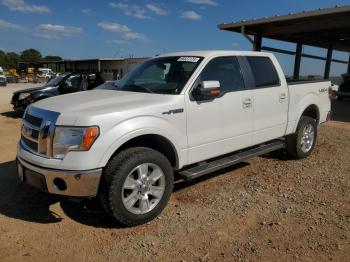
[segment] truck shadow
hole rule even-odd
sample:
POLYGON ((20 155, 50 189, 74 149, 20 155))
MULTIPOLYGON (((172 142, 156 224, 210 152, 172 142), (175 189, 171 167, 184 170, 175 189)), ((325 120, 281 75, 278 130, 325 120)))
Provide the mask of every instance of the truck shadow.
MULTIPOLYGON (((104 213, 97 199, 85 201, 79 203, 70 201, 61 201, 61 207, 65 214, 70 218, 74 220, 79 223, 90 226, 101 228, 125 228, 125 226, 117 222, 113 219, 104 213)), ((249 165, 249 163, 242 162, 227 168, 209 174, 193 180, 189 182, 184 181, 179 178, 175 176, 174 192, 180 191, 185 189, 190 186, 204 182, 215 177, 223 175, 232 171, 249 165)))
POLYGON ((281 150, 272 151, 272 152, 259 156, 262 158, 268 159, 281 161, 285 161, 294 160, 294 159, 290 157, 287 153, 285 149, 279 149, 281 150))
MULTIPOLYGON (((123 228, 124 226, 118 223, 107 215, 103 211, 97 199, 76 202, 59 197, 45 194, 40 192, 26 184, 22 184, 17 176, 15 160, 10 162, 0 163, 0 215, 25 221, 46 224, 61 222, 64 218, 50 210, 50 206, 54 204, 59 203, 64 214, 71 219, 78 223, 99 228, 123 228)), ((174 192, 181 191, 190 186, 204 182, 208 180, 228 173, 235 170, 249 165, 249 163, 243 162, 232 166, 209 174, 193 180, 189 182, 184 181, 178 178, 175 181, 174 192)))
POLYGON ((185 181, 177 177, 175 177, 175 183, 173 192, 174 191, 175 192, 183 190, 193 185, 202 183, 211 179, 219 176, 224 175, 233 171, 250 165, 249 163, 245 162, 241 162, 223 169, 208 174, 189 181, 185 181))
POLYGON ((16 161, 12 161, 8 162, 0 163, 0 215, 25 221, 43 224, 57 223, 62 221, 64 218, 50 210, 50 206, 59 203, 64 213, 70 218, 80 223, 98 227, 106 227, 115 228, 120 226, 104 214, 97 201, 83 201, 79 203, 71 201, 57 196, 45 194, 28 185, 22 183, 17 176, 16 165, 16 161))
POLYGON ((15 160, 10 162, 0 163, 0 214, 9 217, 26 221, 41 223, 46 224, 59 222, 63 219, 56 214, 49 210, 49 206, 59 201, 54 197, 41 194, 35 189, 21 183, 17 176, 15 160))

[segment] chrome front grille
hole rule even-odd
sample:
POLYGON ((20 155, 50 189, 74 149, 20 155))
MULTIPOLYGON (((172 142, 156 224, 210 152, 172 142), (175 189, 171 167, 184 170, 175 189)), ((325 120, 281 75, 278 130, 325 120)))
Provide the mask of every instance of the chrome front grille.
POLYGON ((21 141, 31 150, 37 152, 38 150, 38 143, 40 130, 40 126, 36 126, 32 125, 28 122, 25 120, 22 121, 21 134, 21 141))
POLYGON ((59 115, 58 113, 41 109, 36 108, 32 106, 27 109, 22 121, 21 134, 21 143, 24 148, 28 151, 32 153, 43 157, 50 158, 52 157, 52 146, 55 124, 59 115))
POLYGON ((24 120, 26 121, 30 124, 34 126, 40 127, 42 123, 43 119, 39 118, 40 117, 33 116, 28 113, 26 115, 25 113, 24 120))

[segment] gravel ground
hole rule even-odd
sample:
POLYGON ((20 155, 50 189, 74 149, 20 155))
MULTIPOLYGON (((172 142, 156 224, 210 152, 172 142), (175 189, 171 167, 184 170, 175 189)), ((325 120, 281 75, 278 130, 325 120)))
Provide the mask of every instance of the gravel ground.
MULTIPOLYGON (((0 99, 7 97, 0 105, 0 221, 0 261, 174 261, 216 261, 220 260, 235 261, 350 261, 350 124, 338 122, 329 122, 320 128, 317 146, 314 152, 308 159, 296 161, 288 159, 282 151, 256 158, 197 180, 191 184, 177 183, 174 193, 168 206, 159 218, 146 225, 133 228, 124 228, 107 218, 94 202, 76 203, 44 195, 25 185, 20 184, 16 176, 14 159, 16 143, 19 137, 19 120, 8 103, 10 91, 0 88, 0 99)), ((16 87, 7 87, 14 91, 16 87)))

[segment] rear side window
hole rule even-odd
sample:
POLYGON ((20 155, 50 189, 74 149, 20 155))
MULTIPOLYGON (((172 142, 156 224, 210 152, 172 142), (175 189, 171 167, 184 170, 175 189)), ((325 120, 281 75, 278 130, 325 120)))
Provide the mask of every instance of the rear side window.
POLYGON ((247 57, 248 62, 251 68, 255 83, 255 87, 257 88, 261 88, 275 86, 280 85, 280 80, 276 70, 270 58, 266 57, 247 57))
POLYGON ((244 89, 244 85, 240 69, 239 63, 235 57, 219 57, 211 60, 206 66, 201 74, 201 81, 219 81, 221 86, 221 90, 224 92, 229 92, 242 90, 244 89))

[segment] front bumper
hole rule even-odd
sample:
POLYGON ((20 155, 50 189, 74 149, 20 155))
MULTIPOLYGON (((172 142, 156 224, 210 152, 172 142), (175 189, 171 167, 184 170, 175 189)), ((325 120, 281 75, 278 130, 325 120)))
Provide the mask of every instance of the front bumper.
POLYGON ((42 191, 54 194, 75 197, 95 197, 97 194, 100 180, 102 173, 102 168, 98 169, 83 171, 73 171, 52 169, 36 166, 22 159, 18 155, 17 160, 17 165, 18 175, 22 181, 38 188, 42 191))

